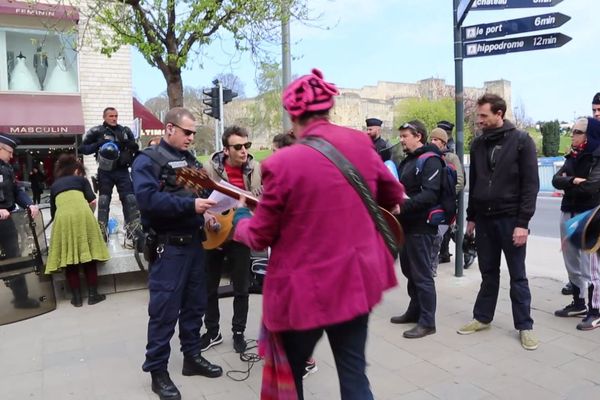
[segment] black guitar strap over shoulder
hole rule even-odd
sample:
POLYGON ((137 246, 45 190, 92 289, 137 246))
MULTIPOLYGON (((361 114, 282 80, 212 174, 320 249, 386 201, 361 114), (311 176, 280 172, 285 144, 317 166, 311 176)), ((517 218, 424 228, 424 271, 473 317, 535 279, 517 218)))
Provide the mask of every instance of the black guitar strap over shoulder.
POLYGON ((297 143, 308 146, 318 151, 330 160, 340 171, 357 192, 360 196, 368 210, 378 230, 381 234, 392 256, 396 258, 399 250, 394 237, 382 214, 367 185, 362 176, 349 160, 327 141, 318 137, 310 136, 302 139, 297 143))

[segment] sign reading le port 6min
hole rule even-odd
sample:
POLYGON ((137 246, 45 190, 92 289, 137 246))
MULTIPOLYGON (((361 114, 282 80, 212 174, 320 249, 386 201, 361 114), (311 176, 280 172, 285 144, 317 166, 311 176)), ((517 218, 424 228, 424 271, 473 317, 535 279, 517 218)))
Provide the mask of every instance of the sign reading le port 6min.
POLYGON ((560 27, 572 18, 561 13, 549 13, 541 15, 491 23, 464 27, 462 29, 462 36, 465 41, 470 41, 502 37, 519 33, 543 30, 560 27))

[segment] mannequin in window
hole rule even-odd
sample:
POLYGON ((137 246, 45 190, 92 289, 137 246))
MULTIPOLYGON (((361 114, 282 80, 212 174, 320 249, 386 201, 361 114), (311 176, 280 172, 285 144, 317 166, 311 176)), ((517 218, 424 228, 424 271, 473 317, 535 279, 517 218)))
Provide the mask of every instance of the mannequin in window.
POLYGON ((48 68, 48 57, 46 53, 42 51, 42 47, 38 46, 36 52, 33 57, 33 65, 40 84, 44 90, 43 84, 45 80, 47 74, 48 68))
POLYGON ((37 91, 41 90, 40 85, 38 81, 32 72, 28 67, 26 63, 26 57, 20 52, 15 61, 15 65, 12 71, 11 75, 11 79, 9 83, 9 89, 15 91, 37 91))
POLYGON ((78 84, 71 72, 67 67, 65 59, 62 54, 60 54, 56 59, 56 64, 47 78, 44 84, 45 91, 54 92, 63 92, 70 93, 78 91, 78 84))

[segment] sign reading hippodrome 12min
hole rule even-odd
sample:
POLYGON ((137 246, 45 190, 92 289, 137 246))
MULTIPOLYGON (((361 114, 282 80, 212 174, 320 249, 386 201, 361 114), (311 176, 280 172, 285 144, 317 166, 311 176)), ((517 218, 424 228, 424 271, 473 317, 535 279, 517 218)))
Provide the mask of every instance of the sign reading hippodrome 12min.
MULTIPOLYGON (((502 37, 519 33, 549 29, 559 27, 571 19, 570 17, 560 13, 549 13, 535 16, 484 24, 469 26, 462 28, 463 48, 463 57, 468 58, 495 55, 560 47, 569 42, 572 38, 561 33, 553 33, 497 40, 481 40, 491 38, 502 37)), ((471 9, 476 10, 488 10, 510 8, 545 7, 551 7, 563 1, 561 0, 474 0, 471 9)))

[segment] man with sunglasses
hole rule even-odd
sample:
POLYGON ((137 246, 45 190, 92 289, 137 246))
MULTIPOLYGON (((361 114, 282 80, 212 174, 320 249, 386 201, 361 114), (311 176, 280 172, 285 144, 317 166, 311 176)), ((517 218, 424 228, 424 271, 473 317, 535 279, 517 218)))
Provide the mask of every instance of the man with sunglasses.
MULTIPOLYGON (((232 320, 233 348, 238 353, 243 353, 247 348, 244 334, 247 320, 250 272, 250 249, 242 243, 231 240, 223 244, 220 248, 207 251, 208 300, 207 309, 204 321, 207 331, 202 337, 201 344, 202 352, 223 342, 219 324, 220 319, 218 289, 221 279, 225 258, 231 267, 231 280, 233 287, 233 316, 232 320)), ((259 165, 248 152, 251 146, 246 129, 237 126, 232 126, 225 129, 222 139, 223 150, 215 153, 211 156, 206 169, 209 176, 217 182, 223 180, 243 190, 259 195, 261 190, 261 175, 259 165)))
POLYGON ((97 174, 99 195, 98 200, 98 220, 106 239, 106 231, 108 222, 111 198, 114 186, 116 186, 123 209, 123 215, 128 228, 128 235, 133 234, 131 224, 139 218, 139 213, 134 196, 129 169, 139 149, 134 136, 130 128, 118 124, 118 111, 113 107, 106 107, 103 112, 103 123, 90 129, 84 136, 79 150, 82 154, 89 155, 94 154, 98 162, 98 170, 97 174), (112 142, 119 148, 116 152, 113 147, 103 145, 112 142))
POLYGON ((181 399, 180 392, 170 378, 167 368, 170 352, 170 340, 178 323, 181 350, 184 356, 182 375, 199 375, 212 378, 222 376, 222 369, 202 357, 200 345, 200 331, 206 304, 206 288, 205 255, 202 245, 204 238, 204 214, 216 202, 198 197, 196 193, 176 184, 176 169, 184 167, 199 168, 203 167, 188 150, 194 138, 196 123, 194 116, 186 108, 176 107, 168 112, 165 118, 165 134, 158 145, 147 147, 136 159, 132 167, 133 186, 141 214, 141 221, 147 239, 145 253, 150 263, 148 285, 150 298, 148 308, 149 320, 145 362, 141 368, 146 372, 150 372, 152 377, 152 389, 161 399, 181 399))

